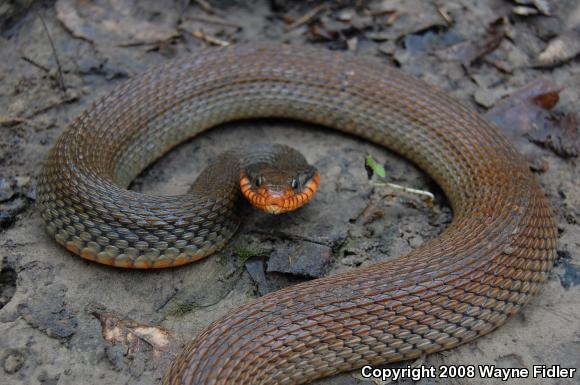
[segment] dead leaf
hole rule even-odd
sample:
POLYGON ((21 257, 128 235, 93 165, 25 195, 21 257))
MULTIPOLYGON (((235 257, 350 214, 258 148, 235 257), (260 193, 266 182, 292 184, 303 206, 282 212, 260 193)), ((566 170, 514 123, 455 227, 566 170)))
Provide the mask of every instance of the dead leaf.
POLYGON ((530 16, 539 14, 540 12, 535 8, 530 7, 526 6, 517 6, 512 8, 512 12, 515 14, 519 16, 530 16))
POLYGON ((438 51, 437 56, 444 60, 455 61, 460 61, 463 65, 468 66, 492 52, 499 47, 506 35, 506 31, 509 27, 509 22, 506 18, 501 18, 490 24, 488 35, 475 40, 462 42, 445 49, 438 51))
POLYGON ((533 97, 532 100, 535 104, 547 110, 552 109, 559 101, 559 96, 561 90, 550 91, 533 97))
POLYGON ((393 13, 397 11, 401 6, 401 0, 383 0, 381 1, 374 1, 369 4, 367 9, 367 13, 371 16, 378 16, 393 13))
POLYGON ((531 0, 532 2, 538 9, 541 13, 549 17, 552 13, 552 7, 548 0, 531 0))
POLYGON ((390 40, 395 41, 407 35, 418 33, 433 29, 442 30, 448 28, 448 23, 441 15, 437 8, 428 2, 413 2, 401 0, 385 0, 371 2, 367 8, 365 14, 373 17, 375 26, 383 26, 388 27, 383 31, 380 40, 390 40))
POLYGON ((133 356, 142 351, 151 351, 151 369, 162 372, 169 363, 182 348, 183 342, 180 338, 173 333, 160 327, 147 325, 139 323, 133 320, 124 318, 118 313, 96 310, 91 313, 100 321, 102 328, 102 334, 104 339, 114 345, 121 345, 126 351, 125 356, 133 356))
POLYGON ((536 150, 526 144, 531 142, 550 149, 559 156, 566 158, 578 156, 580 147, 578 135, 578 121, 575 116, 569 115, 562 117, 555 115, 550 111, 557 103, 559 99, 559 94, 562 88, 544 79, 539 79, 514 92, 508 97, 500 101, 490 110, 485 114, 486 118, 500 128, 516 145, 521 152, 534 164, 536 158, 542 155, 536 150))
POLYGON ((57 17, 74 36, 94 42, 102 44, 122 46, 160 43, 180 35, 175 26, 177 15, 175 15, 175 20, 170 20, 165 23, 159 21, 151 22, 143 18, 143 12, 138 6, 137 0, 58 0, 56 4, 57 17))
POLYGON ((580 24, 564 33, 558 37, 550 41, 546 47, 538 56, 534 66, 539 67, 545 67, 556 66, 574 58, 575 57, 580 54, 580 24))
POLYGON ((474 94, 474 99, 477 104, 481 106, 489 109, 495 105, 497 101, 508 95, 511 91, 511 89, 504 87, 500 86, 495 88, 481 88, 477 90, 474 94))
POLYGON ((356 11, 354 9, 350 8, 346 8, 339 11, 335 13, 335 19, 342 22, 349 23, 351 22, 356 15, 356 11))
POLYGON ((546 125, 541 129, 531 133, 530 140, 534 143, 547 147, 560 156, 566 158, 578 157, 580 150, 579 121, 575 115, 568 115, 560 117, 556 117, 552 119, 553 125, 546 125))
POLYGON ((491 121, 501 128, 504 128, 507 133, 517 137, 529 133, 542 117, 547 116, 547 111, 533 102, 535 97, 551 92, 558 92, 561 88, 545 79, 539 79, 515 91, 508 97, 498 102, 495 107, 488 111, 485 116, 491 121))
POLYGON ((438 55, 441 58, 445 60, 458 61, 462 63, 466 66, 470 66, 472 63, 490 53, 499 47, 504 37, 503 34, 492 34, 482 40, 476 41, 470 41, 459 43, 441 51, 438 55))
POLYGON ((328 6, 326 3, 322 3, 309 10, 309 11, 288 25, 285 30, 290 31, 300 26, 308 23, 311 21, 322 12, 326 10, 328 6))
POLYGON ((550 4, 547 0, 515 0, 513 1, 521 6, 531 6, 535 7, 536 13, 541 13, 546 16, 550 16, 552 13, 552 8, 550 4))

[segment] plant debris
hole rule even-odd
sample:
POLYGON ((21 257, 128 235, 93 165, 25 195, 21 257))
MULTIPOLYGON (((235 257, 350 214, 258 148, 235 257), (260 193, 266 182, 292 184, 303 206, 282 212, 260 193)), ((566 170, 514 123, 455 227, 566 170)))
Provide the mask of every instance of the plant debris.
POLYGON ((490 25, 487 36, 475 40, 471 40, 459 43, 445 49, 438 51, 438 57, 444 60, 455 61, 461 62, 464 66, 468 67, 478 60, 492 52, 499 47, 506 35, 506 26, 510 23, 506 18, 501 18, 490 25))
MULTIPOLYGON (((202 47, 265 41, 343 51, 377 63, 377 68, 392 65, 441 89, 473 109, 492 113, 536 173, 557 216, 560 250, 568 250, 571 269, 555 271, 545 293, 531 304, 534 328, 499 329, 497 337, 479 342, 478 360, 514 366, 531 361, 543 353, 545 360, 569 367, 578 367, 575 321, 580 311, 570 306, 578 294, 580 202, 577 149, 580 91, 576 28, 580 23, 580 6, 576 0, 354 0, 190 0, 59 0, 53 1, 11 0, 0 3, 0 101, 5 108, 0 117, 0 242, 2 265, 0 276, 0 371, 12 385, 27 385, 31 382, 81 384, 159 384, 158 374, 173 355, 163 347, 170 338, 159 325, 181 334, 186 342, 232 309, 261 295, 320 276, 337 273, 397 257, 439 235, 453 218, 441 191, 409 162, 368 142, 290 122, 274 120, 229 123, 171 151, 137 178, 133 190, 158 195, 182 194, 201 168, 228 145, 252 145, 260 141, 281 142, 296 147, 319 168, 324 179, 315 199, 308 206, 289 215, 272 217, 259 213, 244 213, 244 224, 225 250, 187 267, 155 271, 133 271, 113 269, 76 258, 45 235, 33 206, 35 178, 48 152, 66 126, 88 106, 132 75, 173 59, 193 61, 202 47), (87 303, 109 301, 120 314, 99 308, 102 325, 84 310, 87 303), (370 182, 363 170, 367 153, 384 168, 387 181, 374 171, 370 182), (543 76, 550 81, 518 97, 517 93, 543 76), (439 198, 431 211, 416 196, 427 199, 430 190, 439 198), (538 332, 550 335, 534 344, 525 343, 538 332), (509 360, 496 356, 499 348, 509 360), (408 194, 411 190, 410 185, 423 193, 408 194), (506 348, 504 338, 515 341, 506 348), (156 363, 156 357, 169 358, 156 363)), ((461 350, 446 353, 447 365, 464 362, 461 350)), ((353 383, 351 373, 322 382, 353 383)), ((439 354, 425 357, 425 365, 432 365, 439 354)), ((557 380, 546 379, 546 385, 556 385, 557 380)))
POLYGON ((521 140, 525 139, 550 149, 559 156, 566 158, 578 156, 580 145, 578 134, 578 119, 573 115, 560 116, 551 112, 558 102, 562 88, 544 79, 541 79, 530 83, 499 102, 494 108, 487 112, 486 117, 504 131, 518 146, 526 155, 531 156, 530 151, 526 151, 521 140))
POLYGON ((153 370, 161 369, 165 368, 168 364, 182 348, 183 342, 177 335, 163 328, 139 323, 131 319, 125 318, 118 313, 107 311, 102 311, 100 306, 95 306, 99 308, 92 311, 92 313, 101 323, 103 338, 111 344, 122 346, 126 356, 130 357, 142 352, 150 352, 151 358, 150 363, 153 370))
POLYGON ((161 21, 151 22, 145 19, 139 9, 134 3, 137 0, 115 1, 103 1, 88 2, 80 0, 57 0, 56 5, 57 16, 68 29, 77 37, 101 44, 123 46, 142 44, 152 44, 164 42, 179 35, 174 23, 177 19, 177 14, 165 13, 170 18, 165 23, 161 21))
POLYGON ((578 157, 580 150, 580 134, 579 136, 580 122, 577 116, 571 114, 563 116, 555 116, 550 119, 552 124, 545 125, 530 134, 530 140, 534 143, 544 146, 550 149, 558 155, 564 158, 573 158, 578 157))
POLYGON ((383 166, 375 161, 372 155, 368 154, 365 159, 365 168, 367 171, 367 175, 369 179, 371 178, 373 174, 375 174, 382 178, 386 178, 386 172, 383 166))
POLYGON ((515 3, 519 5, 511 9, 522 8, 528 8, 532 10, 537 14, 541 13, 543 15, 547 16, 551 16, 552 12, 552 7, 547 0, 514 0, 515 3))
POLYGON ((516 6, 512 8, 512 12, 517 15, 522 16, 528 16, 537 15, 540 13, 538 9, 532 7, 524 6, 516 6))
POLYGON ((559 65, 574 58, 580 54, 580 25, 567 31, 550 41, 546 47, 538 56, 534 66, 539 67, 549 67, 559 65))

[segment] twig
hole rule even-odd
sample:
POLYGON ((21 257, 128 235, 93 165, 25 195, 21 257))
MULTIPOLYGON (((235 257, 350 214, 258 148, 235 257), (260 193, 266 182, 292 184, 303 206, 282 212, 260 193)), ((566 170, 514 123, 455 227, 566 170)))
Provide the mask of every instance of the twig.
POLYGON ((384 217, 384 213, 377 205, 375 201, 371 200, 367 204, 365 208, 354 218, 349 219, 349 223, 361 223, 365 225, 369 224, 380 218, 384 217))
POLYGON ((198 16, 193 16, 187 17, 191 20, 221 25, 224 26, 242 29, 245 27, 243 25, 233 22, 220 18, 201 15, 196 15, 198 16))
POLYGON ((437 7, 437 10, 439 14, 443 19, 448 26, 450 26, 454 23, 453 19, 447 11, 442 7, 437 7))
POLYGON ((24 123, 36 129, 42 129, 43 127, 41 126, 29 119, 17 117, 8 116, 0 115, 0 126, 4 127, 5 126, 11 126, 24 123))
POLYGON ((434 199, 434 194, 428 191, 411 188, 392 183, 386 182, 372 182, 372 186, 382 187, 384 186, 399 190, 408 193, 421 196, 430 207, 434 206, 433 205, 434 199))
POLYGON ((214 13, 214 11, 210 4, 207 1, 203 0, 194 0, 194 2, 200 6, 203 10, 209 13, 214 13))
POLYGON ((301 17, 296 20, 286 27, 286 31, 290 31, 306 23, 307 23, 321 11, 327 7, 327 3, 322 3, 312 9, 301 17))
POLYGON ((21 59, 30 64, 38 68, 47 73, 50 72, 50 69, 38 63, 32 59, 23 55, 22 54, 21 59))
POLYGON ((513 70, 506 67, 502 64, 494 60, 491 60, 485 57, 482 60, 482 62, 490 65, 494 67, 499 71, 505 74, 509 75, 513 74, 513 70))
POLYGON ((40 13, 38 13, 38 17, 40 18, 41 22, 46 33, 51 46, 57 67, 58 72, 59 76, 58 77, 59 85, 62 91, 66 93, 66 87, 64 83, 64 79, 62 69, 60 62, 55 45, 51 36, 48 29, 44 19, 40 13))
POLYGON ((202 31, 194 31, 190 33, 195 37, 207 43, 223 47, 228 46, 232 43, 231 42, 220 39, 214 36, 213 36, 206 34, 202 31))

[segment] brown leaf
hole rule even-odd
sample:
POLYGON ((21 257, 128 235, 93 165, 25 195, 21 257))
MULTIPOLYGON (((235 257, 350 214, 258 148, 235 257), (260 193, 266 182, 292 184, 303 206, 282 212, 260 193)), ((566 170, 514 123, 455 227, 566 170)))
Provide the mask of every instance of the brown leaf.
POLYGON ((316 23, 309 26, 309 33, 311 37, 314 41, 330 41, 338 39, 340 36, 339 32, 326 29, 321 23, 316 23))
POLYGON ((545 79, 538 79, 515 91, 508 97, 496 103, 494 107, 485 114, 486 118, 501 128, 512 138, 520 138, 522 135, 527 134, 533 130, 535 126, 546 123, 545 120, 550 114, 534 102, 534 98, 553 92, 559 92, 560 88, 554 84, 545 79))
POLYGON ((548 110, 552 109, 559 101, 559 94, 561 90, 552 91, 537 95, 532 98, 533 102, 540 107, 548 110))
POLYGON ((569 115, 562 117, 556 116, 548 110, 555 106, 559 98, 560 87, 544 79, 540 79, 530 83, 499 102, 485 114, 486 118, 499 127, 533 163, 535 157, 541 155, 527 144, 531 142, 550 149, 559 156, 566 158, 578 156, 580 145, 578 134, 578 121, 575 116, 569 115))

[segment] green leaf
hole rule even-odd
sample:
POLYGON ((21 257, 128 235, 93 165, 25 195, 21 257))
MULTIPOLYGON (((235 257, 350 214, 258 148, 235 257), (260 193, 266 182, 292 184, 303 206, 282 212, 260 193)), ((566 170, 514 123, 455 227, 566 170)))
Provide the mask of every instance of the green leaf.
POLYGON ((377 163, 372 156, 373 155, 367 155, 366 160, 366 165, 371 168, 373 172, 379 176, 379 177, 384 178, 386 177, 386 172, 383 166, 377 163))

